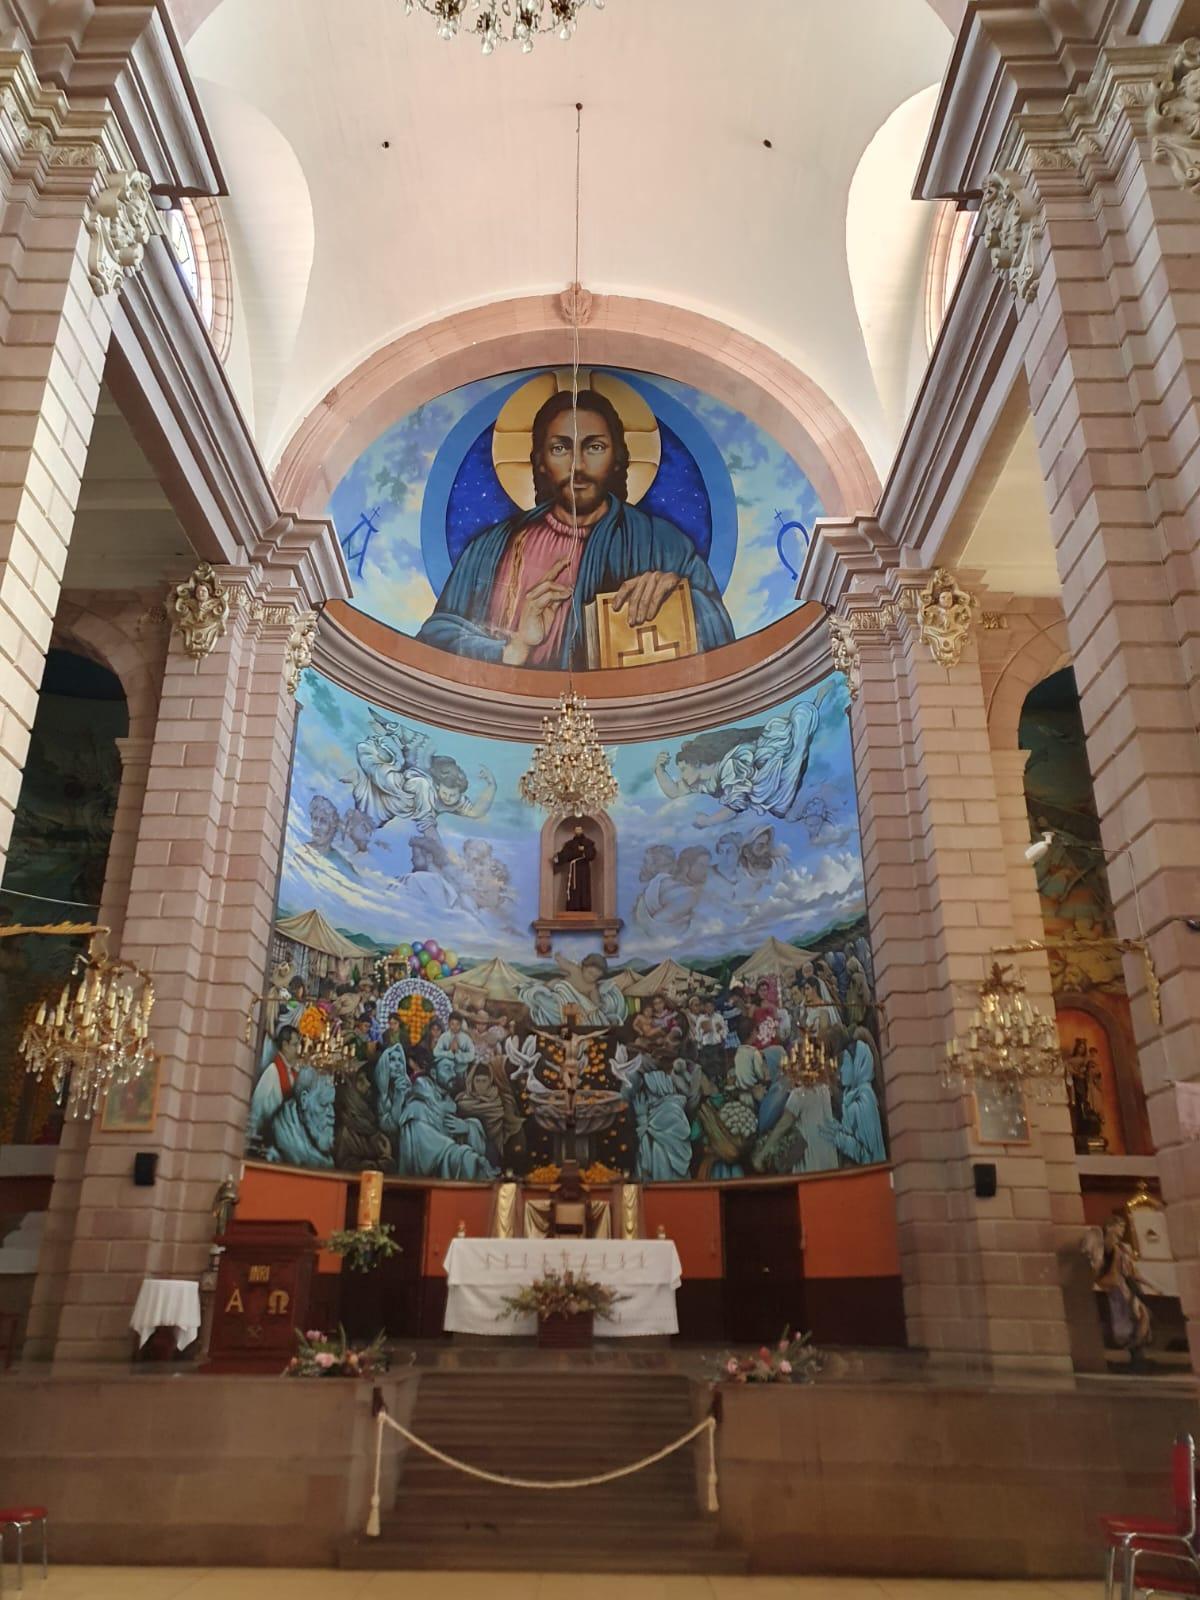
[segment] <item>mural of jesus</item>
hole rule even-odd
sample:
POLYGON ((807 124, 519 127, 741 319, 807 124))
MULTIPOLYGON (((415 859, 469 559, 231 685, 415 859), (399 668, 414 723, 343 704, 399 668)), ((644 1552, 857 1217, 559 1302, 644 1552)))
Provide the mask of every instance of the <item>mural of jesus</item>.
POLYGON ((623 611, 631 629, 652 623, 667 599, 684 579, 689 584, 699 650, 708 650, 733 641, 733 626, 710 568, 687 535, 668 519, 644 511, 627 500, 629 455, 622 421, 612 402, 594 390, 557 393, 544 403, 533 420, 531 457, 536 503, 531 511, 515 513, 477 534, 460 556, 418 638, 443 650, 497 664, 562 669, 587 667, 584 611, 600 594, 615 593, 614 610, 623 611))

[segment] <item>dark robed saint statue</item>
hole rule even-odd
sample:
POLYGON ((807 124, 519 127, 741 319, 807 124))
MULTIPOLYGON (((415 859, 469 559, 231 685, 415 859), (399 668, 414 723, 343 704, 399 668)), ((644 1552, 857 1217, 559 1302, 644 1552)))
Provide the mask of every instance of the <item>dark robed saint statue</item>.
POLYGON ((542 405, 533 422, 531 460, 537 504, 531 511, 517 513, 477 534, 460 555, 429 618, 417 634, 422 641, 463 656, 499 664, 565 669, 588 666, 584 613, 599 593, 614 593, 613 606, 634 630, 651 623, 682 580, 688 581, 699 650, 704 651, 733 641, 733 626, 707 562, 677 525, 626 501, 629 455, 621 418, 607 397, 584 389, 573 404, 570 392, 558 393, 542 405))
POLYGON ((553 858, 555 872, 565 874, 565 911, 570 912, 589 912, 593 911, 591 880, 591 867, 597 856, 596 847, 580 825, 576 825, 571 836, 553 858))

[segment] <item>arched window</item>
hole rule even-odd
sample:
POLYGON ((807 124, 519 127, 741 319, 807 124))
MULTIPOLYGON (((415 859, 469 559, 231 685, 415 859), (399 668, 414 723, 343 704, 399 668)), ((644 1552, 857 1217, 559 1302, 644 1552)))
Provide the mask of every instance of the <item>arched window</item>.
POLYGON ((940 205, 931 238, 926 273, 926 331, 928 348, 932 352, 966 260, 971 241, 975 217, 973 213, 958 210, 948 201, 940 205))
POLYGON ((231 331, 231 293, 229 249, 218 207, 214 200, 206 198, 194 200, 184 197, 165 217, 165 231, 184 282, 197 306, 222 362, 228 354, 231 331))

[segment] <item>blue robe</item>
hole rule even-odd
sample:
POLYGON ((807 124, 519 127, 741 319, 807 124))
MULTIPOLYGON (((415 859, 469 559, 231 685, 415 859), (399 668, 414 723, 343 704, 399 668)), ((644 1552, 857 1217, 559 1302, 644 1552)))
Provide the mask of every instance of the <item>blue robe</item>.
MULTIPOLYGON (((734 628, 710 569, 689 538, 671 522, 610 496, 608 509, 586 538, 563 638, 559 669, 587 667, 583 609, 601 593, 611 593, 628 579, 649 571, 675 572, 689 581, 699 649, 705 651, 734 641, 734 628)), ((416 635, 421 641, 469 658, 500 664, 507 638, 487 623, 498 572, 512 535, 544 515, 550 505, 545 504, 508 518, 476 535, 461 553, 430 616, 416 635)))

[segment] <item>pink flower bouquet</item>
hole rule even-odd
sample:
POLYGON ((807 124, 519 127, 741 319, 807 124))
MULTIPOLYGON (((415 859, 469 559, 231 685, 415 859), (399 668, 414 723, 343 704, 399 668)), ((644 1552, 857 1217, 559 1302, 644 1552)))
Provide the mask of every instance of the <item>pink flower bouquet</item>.
POLYGON ((824 1357, 812 1344, 810 1335, 791 1336, 790 1330, 786 1329, 774 1347, 764 1345, 755 1353, 743 1356, 732 1354, 722 1357, 716 1381, 735 1384, 806 1383, 814 1381, 824 1365, 824 1357))

